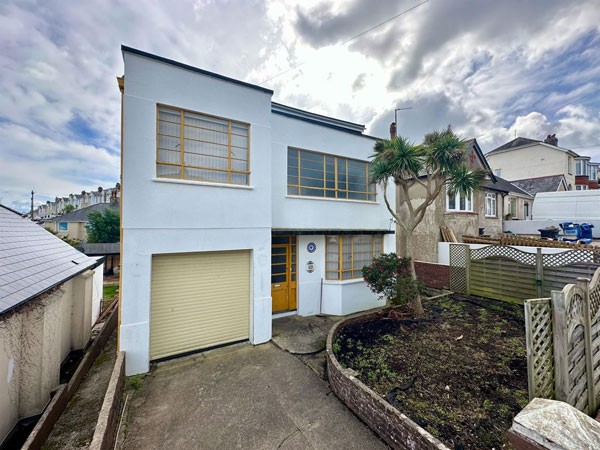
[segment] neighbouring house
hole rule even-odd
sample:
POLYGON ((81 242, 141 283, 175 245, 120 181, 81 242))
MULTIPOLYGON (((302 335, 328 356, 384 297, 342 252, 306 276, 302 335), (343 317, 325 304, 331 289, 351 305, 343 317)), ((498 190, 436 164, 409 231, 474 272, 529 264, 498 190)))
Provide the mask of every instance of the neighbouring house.
POLYGON ((510 182, 515 186, 535 197, 536 194, 542 192, 554 192, 567 191, 567 183, 563 175, 538 177, 520 180, 517 180, 510 182))
POLYGON ((580 156, 576 158, 576 190, 591 190, 598 189, 598 172, 600 163, 592 162, 590 157, 586 156, 580 156))
POLYGON ((102 258, 90 258, 18 213, 0 204, 0 344, 0 443, 6 438, 20 419, 40 414, 50 399, 52 391, 58 387, 60 381, 61 365, 72 351, 83 349, 89 341, 92 327, 100 313, 103 280, 102 258))
POLYGON ((516 183, 511 183, 496 175, 496 180, 500 186, 508 190, 508 194, 504 198, 504 218, 507 220, 531 220, 535 196, 517 186, 516 183))
MULTIPOLYGON (((483 182, 480 190, 466 197, 459 194, 451 195, 447 192, 440 194, 433 204, 428 207, 422 221, 415 229, 412 245, 412 253, 418 261, 438 262, 438 243, 440 239, 440 227, 445 226, 451 229, 460 242, 463 235, 474 235, 483 234, 493 236, 498 236, 503 233, 504 198, 514 188, 505 180, 499 180, 492 172, 476 140, 471 138, 467 143, 467 162, 470 168, 481 168, 486 170, 490 173, 483 182)), ((410 196, 417 205, 420 198, 424 198, 425 192, 420 185, 416 185, 411 188, 410 196)), ((396 232, 400 233, 401 229, 397 226, 396 232)), ((400 190, 396 193, 399 199, 400 190)))
POLYGON ((271 340, 272 318, 288 314, 307 316, 321 313, 343 315, 384 305, 363 281, 361 268, 382 252, 395 251, 391 219, 381 196, 381 189, 369 183, 369 159, 377 139, 364 134, 365 126, 271 102, 273 91, 124 46, 124 77, 119 79, 123 105, 122 176, 122 242, 120 334, 120 349, 126 352, 128 375, 149 371, 149 362, 241 340, 259 344, 271 340))
POLYGON ((102 212, 106 209, 111 209, 119 213, 119 203, 98 203, 91 206, 79 209, 63 215, 55 217, 44 222, 43 226, 47 227, 56 232, 58 236, 80 241, 87 240, 87 231, 86 227, 88 223, 88 214, 94 211, 102 212))
POLYGON ((566 190, 574 190, 576 185, 575 174, 575 159, 580 156, 571 150, 558 146, 558 140, 554 134, 543 141, 519 137, 487 153, 486 158, 495 175, 499 176, 511 182, 519 180, 525 180, 534 178, 562 176, 566 183, 566 190))
POLYGON ((67 197, 61 198, 56 197, 55 201, 48 201, 34 209, 34 220, 47 220, 59 215, 64 214, 67 206, 72 206, 75 210, 88 207, 100 203, 115 203, 119 201, 120 195, 120 183, 116 183, 114 188, 103 189, 102 187, 98 187, 97 191, 86 192, 81 190, 81 194, 71 194, 67 197))
POLYGON ((88 256, 104 257, 104 275, 117 275, 119 270, 120 262, 120 242, 112 243, 90 243, 84 242, 78 249, 88 256))

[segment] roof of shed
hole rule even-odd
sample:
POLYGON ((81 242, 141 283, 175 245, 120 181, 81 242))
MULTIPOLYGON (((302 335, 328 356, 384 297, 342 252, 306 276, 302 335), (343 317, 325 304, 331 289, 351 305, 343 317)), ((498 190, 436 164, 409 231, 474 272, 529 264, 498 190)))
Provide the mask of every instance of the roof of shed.
POLYGON ((87 256, 30 220, 23 218, 17 213, 0 204, 0 316, 86 270, 98 265, 98 260, 87 256))
POLYGON ((120 242, 115 243, 84 243, 81 245, 83 252, 87 255, 105 255, 120 254, 120 242))
POLYGON ((119 213, 119 203, 99 203, 94 205, 76 210, 66 214, 59 216, 55 217, 47 221, 56 222, 88 222, 88 214, 93 211, 97 211, 102 212, 106 209, 110 208, 119 213))

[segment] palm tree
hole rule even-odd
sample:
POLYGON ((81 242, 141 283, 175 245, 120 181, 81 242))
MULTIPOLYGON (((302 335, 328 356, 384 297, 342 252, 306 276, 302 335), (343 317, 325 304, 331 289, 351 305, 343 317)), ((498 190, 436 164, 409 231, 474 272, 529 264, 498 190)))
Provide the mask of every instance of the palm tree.
MULTIPOLYGON (((428 207, 434 202, 445 186, 451 196, 457 192, 464 196, 480 188, 480 184, 487 172, 482 169, 470 169, 466 163, 466 143, 453 132, 449 125, 445 130, 435 131, 426 135, 422 144, 416 145, 403 137, 377 141, 374 147, 375 154, 371 156, 371 179, 373 183, 381 183, 383 187, 383 197, 388 210, 400 228, 397 253, 403 257, 410 258, 410 271, 413 279, 416 280, 416 273, 410 244, 415 229, 422 220, 428 207), (387 183, 391 178, 397 187, 398 201, 398 209, 392 208, 387 197, 387 183), (422 203, 412 202, 418 198, 422 203)), ((418 295, 411 303, 414 313, 421 316, 424 312, 418 295)))

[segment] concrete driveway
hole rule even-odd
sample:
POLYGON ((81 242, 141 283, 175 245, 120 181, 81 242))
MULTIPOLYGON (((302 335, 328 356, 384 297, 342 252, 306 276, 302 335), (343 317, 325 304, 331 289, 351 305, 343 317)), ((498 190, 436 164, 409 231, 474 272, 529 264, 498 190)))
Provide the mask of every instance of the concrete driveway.
POLYGON ((292 449, 372 449, 387 448, 383 442, 339 401, 328 385, 294 356, 268 343, 256 347, 246 344, 240 344, 160 364, 143 382, 141 389, 133 393, 129 400, 129 418, 126 424, 127 434, 122 446, 127 449, 292 449))

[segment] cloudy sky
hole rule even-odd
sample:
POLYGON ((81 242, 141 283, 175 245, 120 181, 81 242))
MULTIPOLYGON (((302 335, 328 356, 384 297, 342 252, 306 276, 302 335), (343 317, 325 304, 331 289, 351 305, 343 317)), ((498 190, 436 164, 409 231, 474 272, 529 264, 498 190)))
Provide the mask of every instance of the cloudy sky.
POLYGON ((1 203, 26 211, 31 189, 36 191, 36 203, 93 188, 114 186, 119 174, 120 101, 116 78, 124 70, 119 46, 123 44, 274 89, 274 101, 367 125, 369 134, 386 137, 394 108, 411 106, 411 110, 399 112, 399 133, 419 142, 426 131, 452 124, 464 137, 476 137, 486 152, 518 135, 538 139, 555 132, 561 145, 600 159, 600 0, 574 1, 527 0, 430 0, 417 7, 423 0, 270 1, 240 0, 154 1, 103 1, 4 0, 0 6, 0 196, 1 203), (358 35, 414 6, 416 8, 354 39, 358 35))

